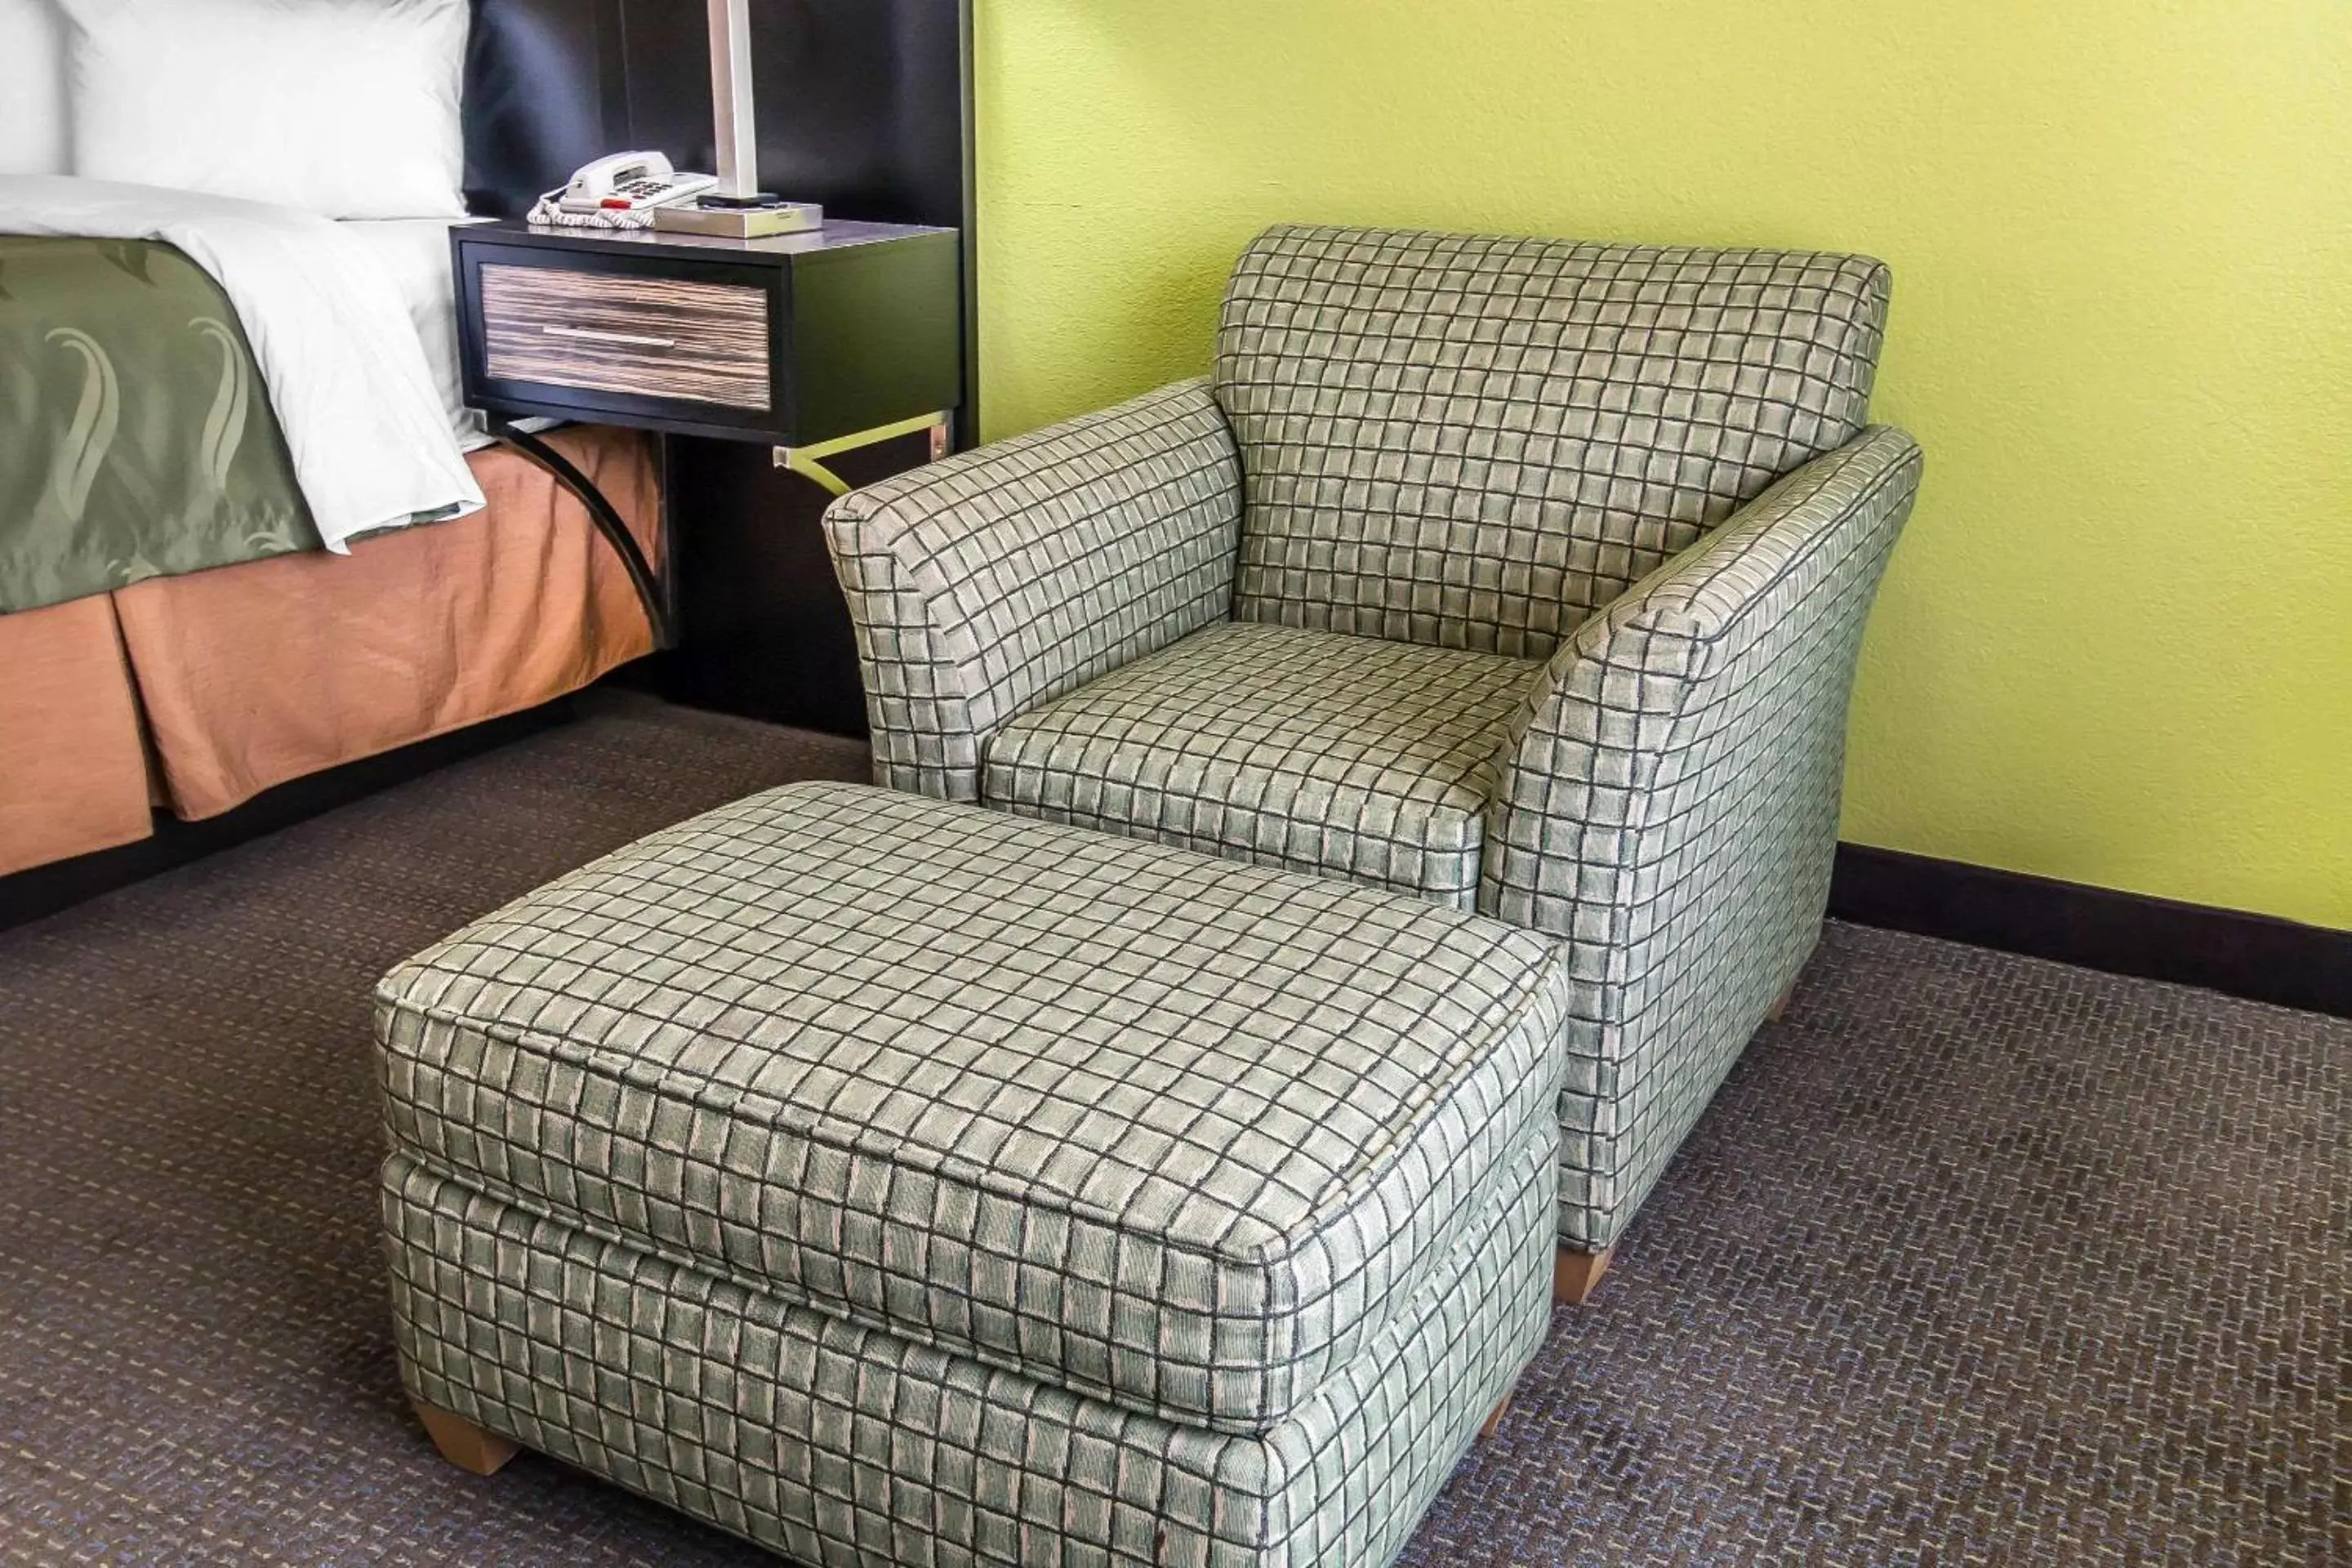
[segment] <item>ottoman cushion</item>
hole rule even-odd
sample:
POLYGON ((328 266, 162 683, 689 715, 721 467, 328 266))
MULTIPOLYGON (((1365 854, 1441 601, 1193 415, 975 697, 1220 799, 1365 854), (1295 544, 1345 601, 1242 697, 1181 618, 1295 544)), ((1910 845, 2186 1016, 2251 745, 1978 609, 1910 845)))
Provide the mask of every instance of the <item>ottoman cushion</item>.
POLYGON ((1361 889, 857 785, 796 785, 755 796, 643 841, 515 902, 394 971, 378 990, 379 1058, 395 1152, 498 1200, 772 1298, 1191 1426, 1265 1433, 1378 1339, 1522 1180, 1509 1165, 1552 1118, 1564 996, 1551 943, 1491 921, 1361 889))

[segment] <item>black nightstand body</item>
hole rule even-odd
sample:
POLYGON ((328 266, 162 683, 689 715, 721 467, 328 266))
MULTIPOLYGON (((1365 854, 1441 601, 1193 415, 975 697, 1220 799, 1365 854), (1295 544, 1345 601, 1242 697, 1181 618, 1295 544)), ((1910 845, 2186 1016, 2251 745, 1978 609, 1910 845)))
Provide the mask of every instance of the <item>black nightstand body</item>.
MULTIPOLYGON (((824 549, 820 523, 829 495, 804 478, 777 467, 767 447, 807 447, 958 408, 963 386, 960 235, 950 229, 832 221, 812 233, 749 241, 645 231, 545 230, 506 220, 452 229, 465 397, 504 436, 579 492, 626 564, 638 552, 617 516, 555 452, 508 422, 535 416, 646 429, 663 436, 663 558, 658 581, 640 555, 631 567, 664 647, 652 679, 676 700, 752 717, 862 737, 865 714, 846 608, 824 549), (608 384, 588 386, 513 371, 519 363, 608 384), (541 300, 563 335, 549 339, 528 306, 541 300), (671 395, 627 388, 676 383, 671 395), (559 366, 566 345, 579 348, 575 364, 559 366), (762 374, 748 369, 764 350, 762 374), (711 395, 676 395, 686 385, 711 395)), ((833 458, 847 482, 869 482, 932 456, 929 437, 918 432, 833 458)))
POLYGON ((806 446, 926 414, 952 410, 961 398, 960 241, 955 230, 837 221, 808 233, 751 241, 646 231, 536 230, 513 219, 452 228, 464 389, 468 405, 509 417, 556 417, 789 447, 806 446), (764 305, 769 395, 765 408, 496 374, 484 297, 484 267, 547 268, 590 277, 756 291, 764 305))

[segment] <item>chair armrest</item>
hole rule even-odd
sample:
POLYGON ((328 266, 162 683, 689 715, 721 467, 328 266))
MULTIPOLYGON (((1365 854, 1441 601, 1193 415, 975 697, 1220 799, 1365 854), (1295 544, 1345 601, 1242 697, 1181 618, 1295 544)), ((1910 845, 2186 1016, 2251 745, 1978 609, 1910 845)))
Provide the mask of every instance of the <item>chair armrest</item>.
POLYGON ((878 784, 952 799, 973 800, 989 737, 1016 715, 1229 615, 1242 501, 1240 460, 1231 433, 1202 380, 1167 387, 1123 405, 899 475, 837 500, 824 516, 826 537, 856 630, 878 784))
POLYGON ((1748 1039, 1817 942, 1837 834, 1848 700, 1862 635, 1880 576, 1915 499, 1922 455, 1903 432, 1881 426, 1793 472, 1575 630, 1538 677, 1507 739, 1489 819, 1480 902, 1486 911, 1568 937, 1573 994, 1568 1100, 1586 1106, 1591 1124, 1568 1130, 1592 1180, 1588 1192, 1562 1194, 1564 1232, 1594 1247, 1610 1245, 1748 1039))

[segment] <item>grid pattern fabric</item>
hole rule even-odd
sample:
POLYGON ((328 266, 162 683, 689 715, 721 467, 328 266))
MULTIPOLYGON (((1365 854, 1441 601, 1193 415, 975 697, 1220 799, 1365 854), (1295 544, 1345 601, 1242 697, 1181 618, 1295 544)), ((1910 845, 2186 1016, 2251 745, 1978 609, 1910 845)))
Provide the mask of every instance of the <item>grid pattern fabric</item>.
POLYGON ((805 784, 756 795, 646 839, 505 908, 396 969, 378 988, 379 1058, 394 1146, 508 1202, 555 1213, 756 1289, 1182 1423, 1247 1433, 1276 1424, 1382 1330, 1452 1246, 1481 1191, 1531 1125, 1553 1131, 1566 979, 1553 943, 1496 923, 1358 889, 865 786, 805 784))
MULTIPOLYGON (((1901 433, 1864 426, 1889 297, 1887 269, 1869 258, 1278 226, 1252 244, 1233 273, 1210 390, 1239 465, 1230 626, 1213 611, 1152 647, 1122 644, 1071 684, 993 707, 984 731, 920 742, 977 759, 979 797, 1014 811, 1462 903, 1475 858, 1481 912, 1570 939, 1578 987, 1563 1122, 1562 1239, 1581 1247, 1611 1245, 1818 933, 1834 841, 1851 671, 1880 573, 1916 489, 1917 451, 1901 433), (1320 649, 1382 645, 1491 658, 1492 688, 1466 664, 1416 665, 1389 651, 1314 668, 1320 649), (1540 660, 1486 756, 1507 660, 1540 660)), ((947 787, 877 763, 885 780, 971 798, 964 772, 947 787)), ((1210 425, 1192 384, 1165 393, 1210 425)), ((905 682, 868 657, 869 688, 905 682)))
POLYGON ((1886 268, 1867 257, 1769 251, 1672 248, 1373 230, 1280 226, 1260 237, 1239 259, 1226 294, 1213 384, 1242 451, 1247 493, 1235 593, 1239 617, 1544 658, 1575 626, 1792 468, 1852 439, 1864 425, 1889 295, 1886 268))
POLYGON ((1563 1098, 1561 1236, 1587 1250, 1610 1246, 1664 1169, 1774 999, 1791 981, 1814 945, 1826 900, 1839 815, 1847 700, 1870 602, 1916 491, 1921 453, 1902 432, 1876 426, 1850 445, 1796 471, 1712 536, 1583 626, 1552 659, 1516 720, 1492 817, 1480 907, 1507 920, 1564 935, 1574 987, 1563 1098))
POLYGON ((1495 1405, 1541 1343, 1548 1322, 1553 1161, 1548 1135, 1521 1142, 1498 1199, 1465 1216, 1455 1245, 1397 1317, 1285 1421, 1262 1436, 1220 1435, 1131 1413, 888 1332, 854 1325, 484 1195, 395 1153, 383 1171, 396 1335, 404 1380, 414 1395, 812 1565, 1094 1564, 1160 1568, 1285 1568, 1391 1562, 1495 1405))
POLYGON ((1507 724, 1541 668, 1534 661, 1275 626, 1232 624, 1210 627, 1012 721, 990 743, 982 788, 986 803, 1024 814, 1369 884, 1468 910, 1476 907, 1486 809, 1507 724))
POLYGON ((1112 409, 915 469, 845 496, 829 507, 824 525, 860 649, 877 784, 968 802, 978 797, 978 768, 989 735, 1011 716, 1229 614, 1241 482, 1232 436, 1202 382, 1168 387, 1112 409))

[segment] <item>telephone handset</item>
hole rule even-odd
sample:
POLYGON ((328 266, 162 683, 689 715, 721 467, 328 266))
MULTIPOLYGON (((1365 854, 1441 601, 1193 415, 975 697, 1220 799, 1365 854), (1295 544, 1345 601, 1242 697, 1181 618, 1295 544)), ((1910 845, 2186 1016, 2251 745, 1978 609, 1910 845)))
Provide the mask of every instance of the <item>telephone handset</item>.
POLYGON ((716 188, 717 177, 709 174, 674 173, 668 158, 657 151, 620 153, 597 160, 575 173, 557 205, 565 213, 583 214, 641 212, 688 201, 716 188))

